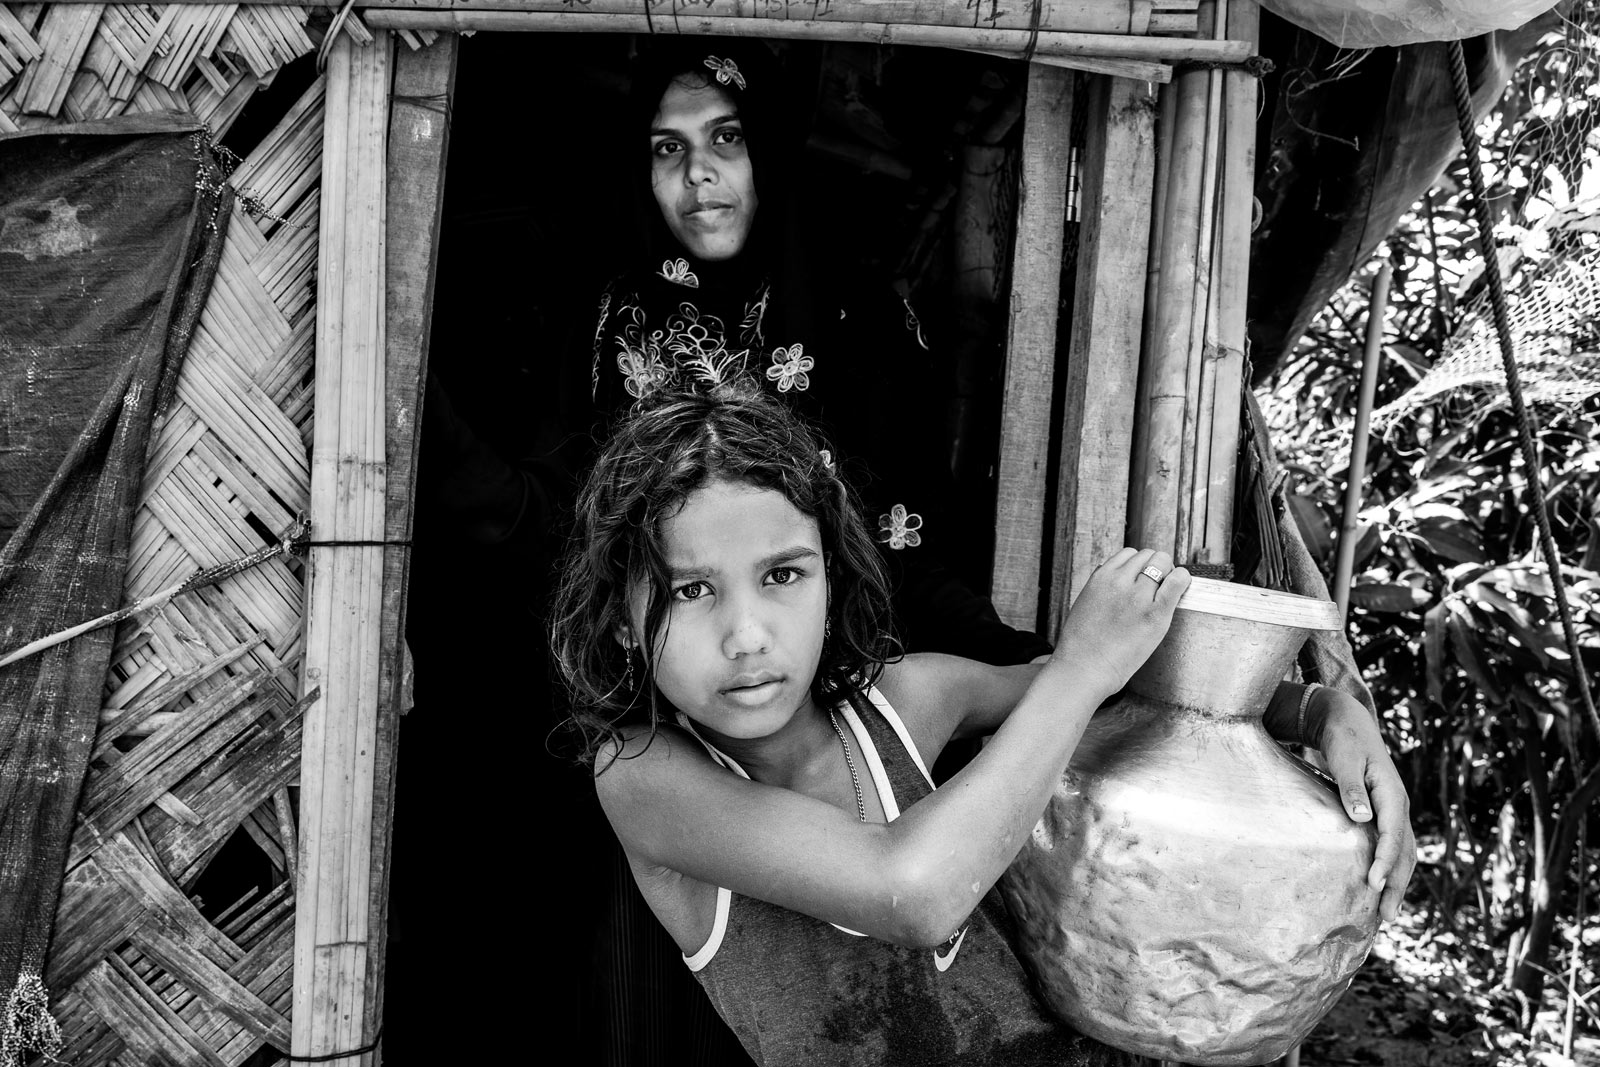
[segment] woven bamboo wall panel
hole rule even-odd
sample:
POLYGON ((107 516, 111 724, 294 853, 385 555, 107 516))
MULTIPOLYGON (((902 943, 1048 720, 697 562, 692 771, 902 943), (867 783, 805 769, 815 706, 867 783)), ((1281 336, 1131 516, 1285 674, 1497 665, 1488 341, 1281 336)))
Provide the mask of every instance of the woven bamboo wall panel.
MULTIPOLYGON (((84 1067, 149 1063, 232 1065, 290 1044, 296 809, 302 730, 299 676, 303 633, 303 564, 281 555, 124 623, 117 632, 94 755, 79 809, 45 977, 65 1043, 61 1061, 84 1067)), ((231 176, 239 193, 216 276, 180 376, 174 403, 154 440, 135 521, 125 603, 164 589, 197 571, 271 546, 308 505, 323 89, 320 77, 231 176)), ((312 49, 304 10, 289 7, 0 4, 0 128, 33 127, 170 107, 193 111, 220 134, 279 66, 312 49)))
POLYGON ((190 111, 204 121, 218 138, 230 127, 255 90, 268 85, 279 68, 316 47, 306 30, 308 9, 294 6, 215 4, 70 4, 0 4, 0 131, 163 109, 190 111))

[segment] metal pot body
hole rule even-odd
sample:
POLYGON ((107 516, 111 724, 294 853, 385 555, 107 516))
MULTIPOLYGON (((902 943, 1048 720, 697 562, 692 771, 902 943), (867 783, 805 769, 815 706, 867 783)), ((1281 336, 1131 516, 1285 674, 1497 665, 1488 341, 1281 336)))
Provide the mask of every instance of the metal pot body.
MULTIPOLYGON (((1078 1031, 1129 1053, 1199 1065, 1263 1064, 1282 1057, 1332 1007, 1367 954, 1377 927, 1377 896, 1364 881, 1375 851, 1375 830, 1347 818, 1329 779, 1273 742, 1260 721, 1267 702, 1289 667, 1308 629, 1249 616, 1252 597, 1202 588, 1193 609, 1187 593, 1166 640, 1133 680, 1124 699, 1096 714, 1035 831, 1000 883, 1018 930, 1019 946, 1049 1007, 1078 1031)), ((1319 607, 1297 622, 1327 621, 1319 607)))

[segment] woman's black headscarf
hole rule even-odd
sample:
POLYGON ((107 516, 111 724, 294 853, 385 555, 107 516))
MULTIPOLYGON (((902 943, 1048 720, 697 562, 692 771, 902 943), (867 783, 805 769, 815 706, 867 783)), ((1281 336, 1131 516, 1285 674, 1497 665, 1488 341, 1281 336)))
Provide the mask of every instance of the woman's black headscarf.
MULTIPOLYGON (((686 302, 722 321, 732 335, 760 293, 765 295, 761 329, 765 349, 814 340, 817 315, 810 235, 815 231, 803 223, 799 189, 809 117, 794 102, 809 98, 786 83, 784 71, 770 47, 761 42, 711 38, 659 38, 649 41, 635 62, 621 134, 639 240, 629 271, 611 294, 619 300, 635 299, 651 328, 658 328, 686 302), (735 100, 750 159, 758 206, 744 248, 730 259, 712 262, 699 259, 679 243, 667 226, 652 192, 650 131, 664 93, 678 77, 723 89, 735 100), (682 259, 699 282, 690 290, 662 278, 663 264, 682 259), (744 82, 719 82, 715 66, 731 63, 744 82)), ((614 337, 620 326, 612 305, 596 339, 597 381, 610 373, 617 350, 614 337)), ((752 353, 754 369, 765 359, 765 351, 752 353)))

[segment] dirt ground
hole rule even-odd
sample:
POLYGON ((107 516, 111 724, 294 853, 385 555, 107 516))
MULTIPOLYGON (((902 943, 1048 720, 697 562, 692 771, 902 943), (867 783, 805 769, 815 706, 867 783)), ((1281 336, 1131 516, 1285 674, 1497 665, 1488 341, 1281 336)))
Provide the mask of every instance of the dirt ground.
POLYGON ((1372 953, 1343 998, 1302 1045, 1300 1067, 1347 1067, 1353 1065, 1383 1065, 1387 1067, 1600 1067, 1600 1024, 1577 1009, 1571 1058, 1562 1055, 1566 1013, 1564 988, 1547 992, 1548 1009, 1540 1014, 1526 1034, 1519 1028, 1517 1001, 1454 937, 1426 929, 1420 918, 1405 916, 1381 930, 1372 953))

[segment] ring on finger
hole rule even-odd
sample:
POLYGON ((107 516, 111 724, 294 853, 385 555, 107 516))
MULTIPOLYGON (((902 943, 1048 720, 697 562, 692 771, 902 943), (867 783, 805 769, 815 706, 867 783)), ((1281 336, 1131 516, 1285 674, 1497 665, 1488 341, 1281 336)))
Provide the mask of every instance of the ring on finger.
POLYGON ((1163 571, 1152 565, 1145 567, 1139 571, 1139 574, 1152 580, 1159 586, 1164 579, 1165 575, 1163 571))

